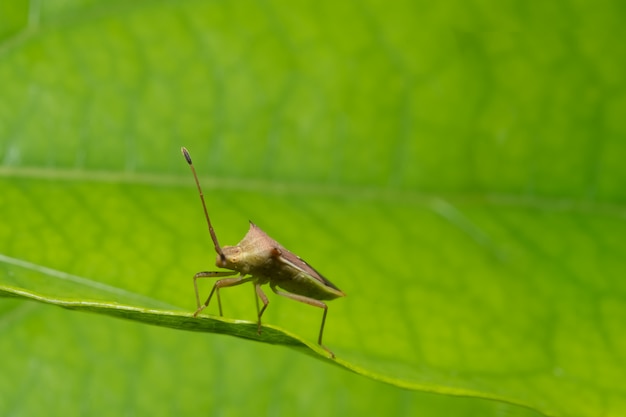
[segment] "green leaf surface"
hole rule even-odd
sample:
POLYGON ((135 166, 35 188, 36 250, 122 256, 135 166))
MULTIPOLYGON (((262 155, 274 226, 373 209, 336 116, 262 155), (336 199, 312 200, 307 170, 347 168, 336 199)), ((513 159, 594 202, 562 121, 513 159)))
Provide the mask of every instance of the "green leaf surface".
MULTIPOLYGON (((273 415, 493 415, 618 416, 626 414, 626 280, 626 191, 625 55, 620 41, 625 13, 620 3, 546 5, 412 2, 249 1, 113 2, 67 0, 0 4, 0 295, 1 415, 273 415), (271 295, 261 336, 256 334, 254 297, 250 284, 222 290, 224 319, 213 304, 202 318, 194 319, 193 273, 214 268, 214 254, 193 180, 179 150, 184 145, 191 151, 221 244, 235 244, 245 235, 248 219, 314 266, 348 295, 330 303, 324 341, 338 356, 332 362, 316 344, 320 310, 271 295), (134 320, 120 320, 68 311, 26 299, 134 320), (262 344, 208 333, 229 334, 270 343, 262 344)), ((212 283, 206 280, 200 290, 207 295, 212 283)))

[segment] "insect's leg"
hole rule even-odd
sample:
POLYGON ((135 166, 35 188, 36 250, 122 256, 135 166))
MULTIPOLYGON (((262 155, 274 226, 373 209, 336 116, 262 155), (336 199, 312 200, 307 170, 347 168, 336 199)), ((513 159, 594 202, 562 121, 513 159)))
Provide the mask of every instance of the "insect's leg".
MULTIPOLYGON (((219 295, 219 289, 223 287, 235 286, 250 281, 252 277, 244 279, 242 275, 235 278, 227 278, 216 281, 209 296, 203 305, 200 305, 198 296, 197 285, 196 286, 196 295, 198 303, 198 309, 195 311, 193 316, 196 317, 202 310, 208 306, 214 293, 217 292, 219 310, 221 317, 222 313, 221 302, 219 295)), ((200 272, 194 276, 194 284, 196 284, 196 279, 199 278, 224 276, 233 275, 237 272, 223 272, 200 272)))
POLYGON ((269 301, 267 297, 263 291, 262 290, 260 284, 256 283, 255 285, 255 289, 256 293, 259 297, 257 298, 255 297, 257 301, 258 323, 258 328, 257 330, 258 334, 261 334, 261 317, 267 307, 269 303, 269 301), (258 298, 260 298, 263 302, 263 306, 259 311, 258 306, 258 298))
POLYGON ((195 274, 193 278, 194 280, 194 287, 197 305, 197 310, 196 314, 200 312, 204 307, 201 308, 201 304, 200 301, 198 288, 197 283, 197 278, 213 278, 217 277, 234 275, 238 272, 230 271, 203 271, 195 274))
POLYGON ((221 300, 219 292, 219 288, 235 286, 248 282, 254 278, 250 277, 245 279, 241 276, 234 278, 227 278, 216 281, 209 296, 203 305, 193 314, 195 318, 202 310, 208 306, 212 297, 214 293, 216 293, 218 301, 219 312, 221 317, 223 315, 222 311, 221 300))
POLYGON ((332 358, 336 357, 332 351, 322 344, 322 339, 327 313, 328 306, 322 301, 300 295, 287 292, 283 291, 277 289, 275 284, 270 284, 271 289, 278 295, 313 306, 321 308, 324 310, 318 339, 318 344, 328 352, 329 352, 332 358))
POLYGON ((257 316, 258 316, 260 310, 259 309, 259 299, 258 294, 256 288, 256 284, 253 288, 254 292, 255 304, 256 304, 257 316))

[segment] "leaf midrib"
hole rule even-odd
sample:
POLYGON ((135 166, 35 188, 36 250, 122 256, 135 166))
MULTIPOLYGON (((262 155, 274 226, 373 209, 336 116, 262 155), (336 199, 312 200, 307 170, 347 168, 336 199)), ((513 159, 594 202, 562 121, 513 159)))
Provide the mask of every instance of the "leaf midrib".
MULTIPOLYGON (((442 201, 447 204, 482 207, 507 207, 522 208, 556 212, 604 215, 622 217, 626 214, 626 204, 564 197, 537 196, 525 193, 471 192, 459 192, 431 193, 395 188, 346 184, 327 184, 310 182, 263 180, 246 178, 201 176, 200 180, 204 189, 219 189, 254 192, 275 195, 298 195, 336 197, 349 200, 386 202, 417 206, 429 207, 438 213, 442 201)), ((82 182, 135 185, 195 187, 192 180, 186 175, 107 171, 77 169, 3 166, 0 169, 0 178, 45 180, 47 181, 82 182)))

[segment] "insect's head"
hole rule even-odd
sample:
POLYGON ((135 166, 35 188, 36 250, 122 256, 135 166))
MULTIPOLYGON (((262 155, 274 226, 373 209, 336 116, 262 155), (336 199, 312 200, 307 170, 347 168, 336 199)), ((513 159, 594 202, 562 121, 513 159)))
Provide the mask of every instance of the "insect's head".
POLYGON ((239 246, 224 246, 221 253, 218 253, 216 259, 216 266, 227 269, 235 270, 239 270, 240 261, 242 252, 242 248, 239 246))

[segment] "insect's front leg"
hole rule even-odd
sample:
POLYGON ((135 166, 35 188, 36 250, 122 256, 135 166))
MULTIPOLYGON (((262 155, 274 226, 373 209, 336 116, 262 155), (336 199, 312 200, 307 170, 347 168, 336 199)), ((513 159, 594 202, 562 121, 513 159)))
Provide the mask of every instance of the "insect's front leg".
POLYGON ((255 283, 255 289, 256 293, 258 296, 258 298, 256 298, 258 318, 258 327, 257 332, 260 336, 261 332, 261 317, 267 307, 269 303, 269 301, 267 297, 261 288, 261 284, 255 283), (263 307, 259 310, 258 299, 259 298, 261 299, 263 303, 263 307))
MULTIPOLYGON (((193 315, 195 317, 205 308, 207 307, 210 301, 213 294, 218 287, 218 283, 220 283, 223 281, 236 281, 242 280, 242 276, 235 278, 220 280, 216 282, 208 298, 202 306, 200 302, 198 287, 197 284, 197 278, 213 278, 225 276, 230 276, 238 273, 234 271, 202 271, 194 275, 194 287, 197 305, 197 309, 193 315)), ((221 302, 219 298, 219 291, 218 293, 218 302, 220 314, 222 316, 221 302)), ((230 286, 228 285, 219 285, 222 286, 230 286)), ((238 285, 236 284, 230 284, 233 285, 238 285)))

